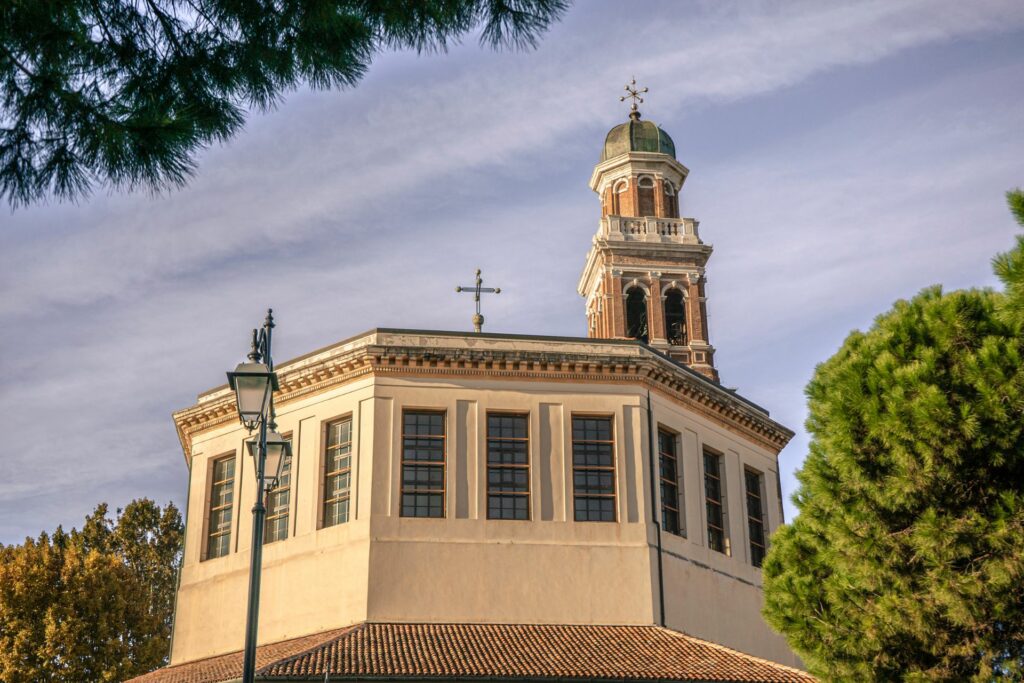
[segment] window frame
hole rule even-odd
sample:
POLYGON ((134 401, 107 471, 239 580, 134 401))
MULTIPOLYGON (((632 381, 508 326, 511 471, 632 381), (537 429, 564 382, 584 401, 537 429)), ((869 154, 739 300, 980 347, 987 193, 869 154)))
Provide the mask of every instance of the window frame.
POLYGON ((751 564, 755 567, 760 568, 767 553, 768 547, 768 535, 767 510, 765 505, 766 491, 765 477, 764 473, 749 466, 744 465, 744 506, 747 522, 747 533, 751 564), (760 517, 755 519, 750 513, 750 498, 752 494, 749 486, 748 475, 756 476, 757 482, 756 496, 760 510, 760 517), (755 542, 750 526, 752 522, 758 524, 761 528, 762 543, 755 542), (761 556, 759 561, 755 561, 755 547, 759 547, 761 556))
POLYGON ((353 449, 355 424, 353 412, 350 412, 321 421, 321 443, 320 454, 321 460, 318 472, 319 479, 318 530, 342 525, 352 521, 352 510, 351 506, 353 482, 352 478, 354 455, 353 449), (349 422, 349 432, 348 449, 349 463, 347 468, 329 472, 327 470, 330 455, 328 451, 330 430, 332 425, 349 422), (349 484, 345 498, 327 499, 328 477, 340 477, 349 474, 349 484), (329 504, 341 502, 348 499, 349 505, 346 520, 327 524, 327 508, 329 504))
POLYGON ((231 542, 232 528, 236 520, 234 510, 236 501, 237 459, 237 452, 232 451, 208 459, 208 484, 206 488, 206 510, 201 561, 214 560, 231 554, 231 542), (231 517, 226 532, 214 532, 212 526, 213 512, 225 509, 231 509, 231 517), (215 487, 219 484, 223 484, 229 481, 231 485, 231 502, 225 505, 213 507, 215 487), (213 479, 217 464, 230 459, 234 461, 231 478, 219 480, 213 479), (228 536, 226 551, 222 554, 216 555, 210 555, 212 537, 219 536, 228 536))
POLYGON ((640 175, 637 180, 637 202, 635 214, 638 218, 651 217, 656 216, 656 197, 655 199, 656 186, 655 177, 648 175, 640 175))
POLYGON ((659 424, 657 428, 657 437, 659 476, 659 490, 661 517, 660 522, 663 531, 683 538, 687 538, 687 526, 685 516, 685 503, 682 476, 681 438, 679 433, 659 424), (666 453, 662 448, 662 435, 672 440, 673 450, 670 457, 674 461, 675 477, 674 481, 664 478, 664 472, 663 461, 666 457, 666 453), (667 505, 663 493, 666 482, 675 488, 675 509, 667 505), (665 514, 666 508, 674 510, 676 515, 676 529, 672 530, 665 527, 665 514))
POLYGON ((678 206, 678 193, 670 180, 663 180, 663 189, 665 200, 665 207, 667 216, 671 218, 677 218, 679 213, 678 206))
POLYGON ((615 523, 619 522, 618 497, 617 466, 615 419, 615 414, 587 413, 570 413, 570 453, 572 472, 572 498, 573 510, 572 521, 582 523, 596 522, 601 523, 615 523), (586 443, 608 443, 611 448, 611 466, 577 465, 575 461, 575 448, 577 441, 573 436, 575 419, 603 419, 609 421, 609 441, 581 440, 586 443), (611 471, 612 493, 604 494, 584 493, 578 495, 576 487, 576 474, 578 470, 589 471, 611 471), (576 519, 576 502, 578 497, 587 498, 610 498, 612 502, 613 519, 609 520, 593 519, 576 519))
MULTIPOLYGON (((447 478, 448 428, 448 409, 403 407, 401 414, 402 418, 400 437, 400 459, 399 517, 407 519, 447 519, 447 478), (441 489, 416 489, 409 492, 431 495, 441 494, 441 516, 418 516, 405 514, 404 497, 407 491, 405 481, 405 466, 418 466, 439 467, 441 471, 441 489), (407 460, 405 443, 407 436, 405 431, 406 417, 410 413, 440 415, 443 432, 441 436, 429 435, 425 438, 437 438, 441 440, 441 461, 415 460, 407 460)), ((418 437, 424 435, 412 435, 418 437)))
POLYGON ((485 414, 485 457, 486 479, 486 519, 497 521, 530 521, 532 517, 531 504, 532 500, 531 473, 530 413, 510 410, 487 410, 485 414), (499 437, 493 437, 495 440, 525 442, 526 448, 526 464, 508 464, 500 463, 493 466, 490 460, 490 447, 492 438, 490 432, 490 416, 522 418, 525 422, 526 430, 526 437, 522 439, 499 437), (525 470, 526 474, 526 490, 521 492, 517 491, 498 491, 491 494, 490 471, 492 467, 496 469, 525 470), (526 518, 491 517, 490 499, 492 495, 499 496, 518 496, 526 498, 526 518))
POLYGON ((702 449, 702 462, 705 511, 705 524, 708 549, 730 556, 731 552, 728 526, 727 499, 724 454, 705 446, 702 449), (718 484, 718 500, 712 500, 708 495, 707 489, 709 477, 715 479, 718 484), (717 505, 720 512, 721 528, 712 524, 710 512, 710 505, 717 505), (709 475, 707 465, 709 456, 717 460, 717 474, 709 475), (719 531, 721 538, 721 548, 716 548, 712 543, 712 529, 719 531))

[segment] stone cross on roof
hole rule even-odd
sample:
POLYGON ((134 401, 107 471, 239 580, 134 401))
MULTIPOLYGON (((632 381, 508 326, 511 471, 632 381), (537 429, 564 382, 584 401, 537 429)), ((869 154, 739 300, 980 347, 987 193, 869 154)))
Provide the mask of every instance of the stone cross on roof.
POLYGON ((481 271, 478 267, 476 271, 476 280, 474 285, 470 286, 456 286, 456 292, 473 292, 476 305, 476 309, 473 321, 475 332, 480 333, 482 329, 484 318, 481 313, 481 300, 480 295, 483 293, 491 293, 500 294, 500 288, 488 288, 482 287, 483 281, 481 275, 481 271))

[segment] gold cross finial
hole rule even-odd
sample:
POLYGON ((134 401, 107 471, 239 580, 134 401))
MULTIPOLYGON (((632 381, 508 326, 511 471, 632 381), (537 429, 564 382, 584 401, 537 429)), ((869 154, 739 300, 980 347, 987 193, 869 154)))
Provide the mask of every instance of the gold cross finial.
POLYGON ((644 99, 641 95, 648 92, 648 87, 637 89, 635 78, 632 78, 630 83, 625 86, 626 93, 628 94, 620 97, 620 102, 623 102, 627 99, 632 99, 633 101, 631 105, 630 118, 639 121, 640 115, 638 108, 638 103, 643 103, 644 99))

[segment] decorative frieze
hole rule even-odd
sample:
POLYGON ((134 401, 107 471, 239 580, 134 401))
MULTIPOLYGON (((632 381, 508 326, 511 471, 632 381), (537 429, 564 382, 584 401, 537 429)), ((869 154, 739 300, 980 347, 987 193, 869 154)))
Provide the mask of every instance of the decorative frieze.
MULTIPOLYGON (((381 329, 364 334, 365 344, 341 344, 296 361, 280 364, 277 368, 281 389, 275 401, 280 406, 370 376, 425 376, 454 379, 537 380, 574 384, 596 382, 633 384, 655 390, 753 441, 778 453, 794 433, 771 419, 766 412, 681 364, 634 342, 596 343, 592 340, 517 336, 424 333, 381 329)), ((187 458, 191 456, 191 435, 237 420, 234 397, 226 386, 206 393, 196 405, 174 413, 174 419, 187 458)))

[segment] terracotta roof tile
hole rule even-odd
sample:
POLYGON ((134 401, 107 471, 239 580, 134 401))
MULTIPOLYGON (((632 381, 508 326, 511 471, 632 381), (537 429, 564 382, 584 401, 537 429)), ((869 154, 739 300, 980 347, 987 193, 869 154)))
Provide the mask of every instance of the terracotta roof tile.
MULTIPOLYGON (((218 683, 241 678, 243 653, 240 649, 234 652, 167 667, 130 679, 125 683, 218 683)), ((256 655, 256 665, 258 669, 307 651, 311 648, 334 640, 355 627, 348 627, 300 637, 258 647, 256 655)))
MULTIPOLYGON (((267 646, 258 657, 258 680, 323 680, 326 673, 333 680, 369 678, 472 678, 487 677, 533 679, 573 678, 590 679, 704 681, 778 683, 813 683, 816 679, 805 672, 751 656, 668 629, 651 626, 444 624, 363 623, 349 628, 267 646)), ((240 677, 241 653, 236 653, 160 670, 136 679, 132 683, 212 683, 240 677), (232 665, 219 661, 231 658, 232 665)))

